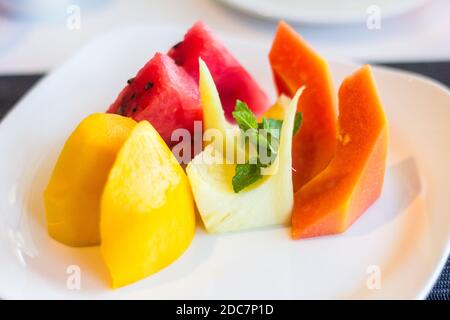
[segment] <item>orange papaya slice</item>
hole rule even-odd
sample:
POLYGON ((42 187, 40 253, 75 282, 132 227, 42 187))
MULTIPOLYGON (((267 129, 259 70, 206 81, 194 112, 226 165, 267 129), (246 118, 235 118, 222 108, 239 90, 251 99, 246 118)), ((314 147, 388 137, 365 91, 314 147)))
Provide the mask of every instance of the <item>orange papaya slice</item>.
POLYGON ((278 93, 292 97, 299 87, 306 86, 298 105, 298 111, 303 113, 302 129, 295 135, 293 142, 293 182, 295 191, 319 173, 324 170, 334 156, 336 147, 336 135, 335 92, 333 86, 331 74, 326 60, 319 55, 285 22, 279 23, 269 56, 271 66, 278 93))
POLYGON ((359 216, 380 196, 384 178, 387 149, 387 121, 377 92, 376 85, 369 66, 365 66, 344 80, 339 91, 339 117, 338 122, 339 130, 336 154, 327 168, 301 188, 295 195, 294 206, 292 218, 292 235, 294 239, 336 234, 346 231, 359 216))

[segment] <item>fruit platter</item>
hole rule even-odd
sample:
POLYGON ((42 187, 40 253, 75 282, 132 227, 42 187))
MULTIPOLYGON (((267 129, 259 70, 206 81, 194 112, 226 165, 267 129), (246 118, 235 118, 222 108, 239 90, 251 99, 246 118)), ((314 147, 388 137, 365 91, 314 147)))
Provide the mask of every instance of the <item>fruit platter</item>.
MULTIPOLYGON (((4 216, 0 255, 9 256, 3 268, 16 272, 20 282, 9 292, 14 296, 34 297, 107 298, 375 298, 424 297, 449 249, 450 219, 435 209, 450 206, 439 190, 432 199, 427 196, 438 177, 431 168, 430 159, 439 156, 443 164, 450 156, 447 150, 429 151, 425 138, 446 136, 425 128, 422 141, 410 123, 436 123, 441 106, 449 103, 448 91, 426 79, 406 80, 407 76, 368 65, 342 64, 329 61, 285 22, 279 22, 268 49, 218 35, 200 20, 185 31, 151 30, 157 43, 130 55, 125 48, 137 50, 136 40, 149 31, 146 27, 117 31, 86 47, 36 87, 7 118, 0 129, 11 130, 12 119, 28 112, 35 114, 39 104, 45 111, 35 117, 30 132, 17 133, 17 140, 33 149, 27 156, 33 163, 9 174, 16 184, 5 187, 6 205, 20 213, 4 216), (421 97, 406 120, 404 108, 415 98, 404 92, 416 84, 421 97), (435 114, 420 118, 427 94, 438 101, 435 114), (73 269, 81 276, 75 289, 70 284, 73 269), (407 286, 405 276, 416 272, 415 282, 407 286), (69 86, 58 92, 65 77, 69 86), (436 238, 432 238, 434 228, 442 228, 436 238), (383 282, 372 285, 374 278, 383 282)), ((0 148, 11 150, 3 141, 0 148)))

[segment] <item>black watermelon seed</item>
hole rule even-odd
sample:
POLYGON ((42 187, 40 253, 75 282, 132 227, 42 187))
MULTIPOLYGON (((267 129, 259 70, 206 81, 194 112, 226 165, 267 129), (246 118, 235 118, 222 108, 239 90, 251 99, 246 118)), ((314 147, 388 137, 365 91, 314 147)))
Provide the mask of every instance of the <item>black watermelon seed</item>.
POLYGON ((127 81, 128 84, 132 84, 135 78, 134 77, 129 79, 127 81))
POLYGON ((174 47, 171 48, 175 49, 179 47, 183 42, 184 41, 181 41, 179 42, 172 46, 174 47))
POLYGON ((153 82, 149 82, 145 85, 144 90, 147 90, 153 88, 154 84, 153 82))

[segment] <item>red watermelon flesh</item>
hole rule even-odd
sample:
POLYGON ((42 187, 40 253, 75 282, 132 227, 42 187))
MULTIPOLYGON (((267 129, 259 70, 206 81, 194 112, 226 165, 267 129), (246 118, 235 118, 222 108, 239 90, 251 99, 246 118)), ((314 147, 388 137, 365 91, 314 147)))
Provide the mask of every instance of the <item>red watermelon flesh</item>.
POLYGON ((148 120, 155 128, 170 148, 178 142, 176 141, 171 141, 172 132, 176 129, 183 128, 189 130, 192 138, 194 133, 194 121, 202 121, 202 111, 199 99, 198 85, 188 73, 184 69, 177 66, 171 58, 165 54, 161 53, 156 53, 154 57, 140 70, 135 77, 129 80, 127 85, 121 92, 116 100, 109 108, 107 112, 119 114, 133 118, 137 121, 148 120))
POLYGON ((260 115, 270 106, 270 102, 266 94, 258 85, 252 77, 231 54, 220 41, 213 36, 209 28, 202 22, 197 22, 188 31, 184 37, 183 41, 177 44, 169 50, 168 55, 173 58, 176 64, 184 68, 189 75, 198 83, 199 77, 199 66, 198 61, 200 56, 204 60, 209 69, 217 87, 226 116, 231 122, 233 119, 231 114, 235 108, 236 100, 238 99, 247 103, 249 107, 256 115, 260 115))

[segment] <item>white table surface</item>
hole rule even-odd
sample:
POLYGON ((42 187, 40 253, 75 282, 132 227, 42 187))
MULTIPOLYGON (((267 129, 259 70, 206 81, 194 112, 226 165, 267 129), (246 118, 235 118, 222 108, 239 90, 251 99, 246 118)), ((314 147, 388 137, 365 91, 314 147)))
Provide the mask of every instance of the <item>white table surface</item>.
MULTIPOLYGON (((128 0, 75 0, 71 1, 59 0, 60 4, 53 7, 52 14, 38 14, 31 18, 13 17, 1 4, 13 0, 0 0, 0 74, 43 72, 50 70, 61 63, 80 46, 101 34, 123 26, 138 24, 164 24, 186 28, 198 20, 203 20, 218 33, 234 35, 246 39, 261 39, 270 44, 275 28, 276 22, 262 20, 236 12, 213 0, 128 0), (69 15, 66 11, 70 4, 77 4, 81 11, 80 29, 71 30, 66 26, 69 15)), ((426 6, 395 19, 381 19, 381 30, 369 30, 364 23, 342 26, 323 26, 297 25, 296 29, 316 48, 328 57, 369 61, 425 61, 450 60, 450 0, 431 0, 426 6)), ((152 41, 150 35, 141 41, 152 41)))

